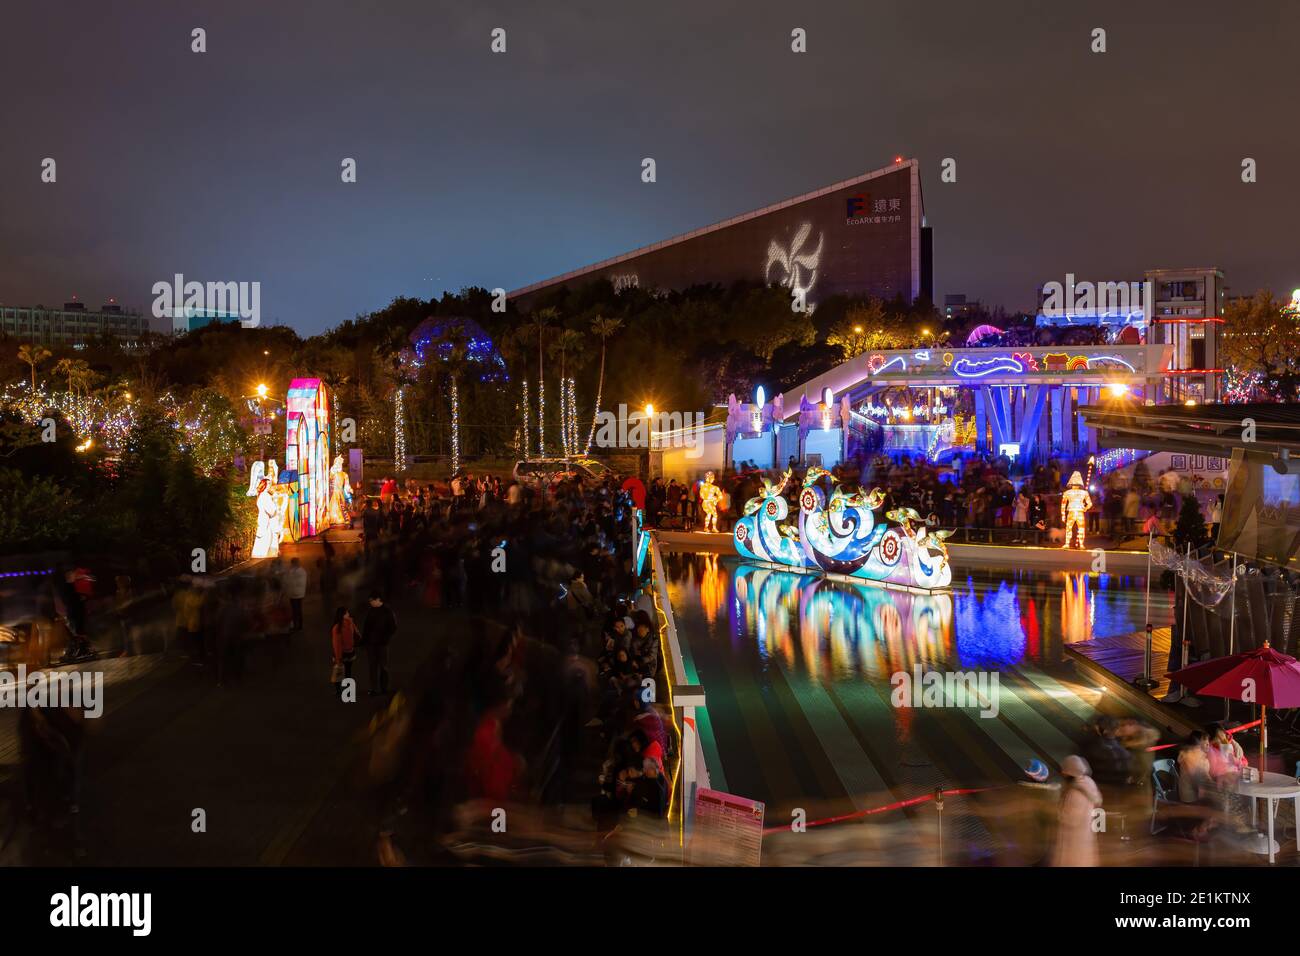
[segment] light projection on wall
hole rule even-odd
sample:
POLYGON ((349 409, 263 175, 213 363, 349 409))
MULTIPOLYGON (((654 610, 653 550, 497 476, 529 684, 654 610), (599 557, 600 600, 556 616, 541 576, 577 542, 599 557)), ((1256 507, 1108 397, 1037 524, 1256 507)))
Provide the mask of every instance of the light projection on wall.
POLYGON ((809 569, 902 587, 930 590, 948 588, 952 575, 944 542, 951 532, 930 532, 912 509, 899 509, 883 514, 879 513, 885 495, 878 488, 867 495, 860 490, 849 493, 835 487, 828 500, 821 486, 824 479, 835 485, 835 480, 825 469, 809 467, 800 490, 797 525, 788 524, 788 505, 781 493, 793 474, 788 470, 777 483, 763 478, 763 491, 745 505, 744 515, 736 524, 732 537, 737 551, 743 557, 801 569, 809 569))
POLYGON ((815 249, 810 246, 810 240, 813 227, 811 222, 805 222, 799 226, 788 246, 782 246, 775 238, 769 242, 764 273, 766 282, 780 284, 797 293, 801 292, 806 296, 810 295, 816 282, 824 245, 824 233, 819 233, 815 249))

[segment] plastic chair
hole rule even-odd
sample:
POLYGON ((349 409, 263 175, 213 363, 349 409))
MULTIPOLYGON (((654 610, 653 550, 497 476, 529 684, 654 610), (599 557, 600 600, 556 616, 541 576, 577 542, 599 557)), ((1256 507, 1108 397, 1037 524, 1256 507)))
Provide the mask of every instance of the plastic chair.
POLYGON ((1158 824, 1161 807, 1180 803, 1178 796, 1178 772, 1175 759, 1164 758, 1153 761, 1152 768, 1153 804, 1150 831, 1154 836, 1167 828, 1165 824, 1158 824))

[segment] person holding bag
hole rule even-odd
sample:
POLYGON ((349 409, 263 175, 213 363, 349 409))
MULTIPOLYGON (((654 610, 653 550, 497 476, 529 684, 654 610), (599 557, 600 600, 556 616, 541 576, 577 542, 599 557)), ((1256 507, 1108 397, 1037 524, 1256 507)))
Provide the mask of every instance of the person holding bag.
POLYGON ((332 658, 332 666, 330 680, 337 696, 341 699, 343 694, 343 680, 351 678, 353 663, 355 659, 356 628, 347 607, 338 607, 334 617, 334 623, 331 630, 332 658))

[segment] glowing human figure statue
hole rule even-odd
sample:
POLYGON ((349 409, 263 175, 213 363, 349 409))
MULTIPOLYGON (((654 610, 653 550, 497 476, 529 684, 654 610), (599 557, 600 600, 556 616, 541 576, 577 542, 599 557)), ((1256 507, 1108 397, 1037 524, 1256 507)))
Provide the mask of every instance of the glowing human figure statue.
POLYGON ((270 481, 264 477, 258 480, 256 487, 256 499, 258 518, 256 537, 251 554, 251 558, 264 558, 278 556, 279 550, 281 516, 279 506, 270 490, 270 481))
POLYGON ((348 474, 343 465, 343 456, 336 457, 329 471, 330 484, 329 521, 330 525, 345 525, 351 522, 350 508, 353 498, 353 493, 348 474))
POLYGON ((1084 548, 1086 514, 1093 504, 1079 471, 1075 471, 1070 477, 1067 489, 1062 495, 1062 518, 1065 524, 1065 537, 1063 548, 1084 548), (1072 543, 1076 534, 1078 543, 1072 543))
POLYGON ((700 508, 704 516, 704 531, 718 532, 717 518, 718 514, 718 506, 723 494, 721 488, 714 483, 714 472, 708 471, 698 491, 700 508))

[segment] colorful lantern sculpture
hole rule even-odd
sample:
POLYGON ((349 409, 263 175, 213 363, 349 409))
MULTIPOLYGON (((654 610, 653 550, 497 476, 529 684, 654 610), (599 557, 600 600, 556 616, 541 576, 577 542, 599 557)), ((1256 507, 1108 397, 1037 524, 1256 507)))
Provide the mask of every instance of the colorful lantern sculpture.
POLYGON ((1080 471, 1074 471, 1070 478, 1067 489, 1062 495, 1062 518, 1065 524, 1065 540, 1062 548, 1071 548, 1080 549, 1084 548, 1086 514, 1093 504, 1080 471), (1073 538, 1077 535, 1077 541, 1073 538))
POLYGON ((823 478, 833 478, 821 467, 809 467, 799 494, 799 514, 797 527, 784 523, 790 509, 781 493, 792 476, 788 470, 778 484, 764 479, 764 491, 746 504, 744 516, 737 523, 733 533, 735 548, 744 557, 793 567, 812 569, 893 585, 928 590, 946 589, 951 583, 952 574, 944 542, 951 532, 943 531, 930 532, 923 524, 913 529, 920 517, 908 508, 877 515, 885 496, 877 489, 868 494, 834 489, 828 500, 819 484, 823 478))
POLYGON ((330 418, 327 388, 319 378, 297 378, 291 382, 286 404, 286 470, 297 474, 297 516, 300 535, 314 535, 330 526, 330 461, 329 423, 330 418))
MULTIPOLYGON (((330 402, 327 389, 319 379, 298 378, 291 382, 286 404, 286 468, 280 472, 274 460, 254 462, 251 468, 248 496, 257 498, 258 523, 252 558, 277 557, 282 540, 295 541, 305 535, 316 535, 337 522, 348 523, 341 502, 338 516, 331 511, 335 474, 329 463, 330 402)), ((345 473, 339 491, 342 502, 351 502, 351 489, 345 473)), ((334 463, 341 472, 341 455, 334 463)))
POLYGON ((350 524, 351 519, 350 509, 353 499, 353 492, 348 474, 343 464, 343 457, 338 455, 329 471, 330 481, 329 524, 334 525, 350 524))
POLYGON ((701 510, 704 515, 704 525, 705 531, 718 532, 717 519, 718 506, 722 496, 722 489, 714 483, 714 472, 709 470, 700 486, 699 491, 699 501, 701 510))
POLYGON ((252 558, 265 558, 278 556, 282 524, 280 509, 272 490, 276 477, 276 467, 273 459, 269 464, 259 461, 253 463, 250 474, 249 497, 255 497, 258 517, 255 540, 251 554, 252 558))

